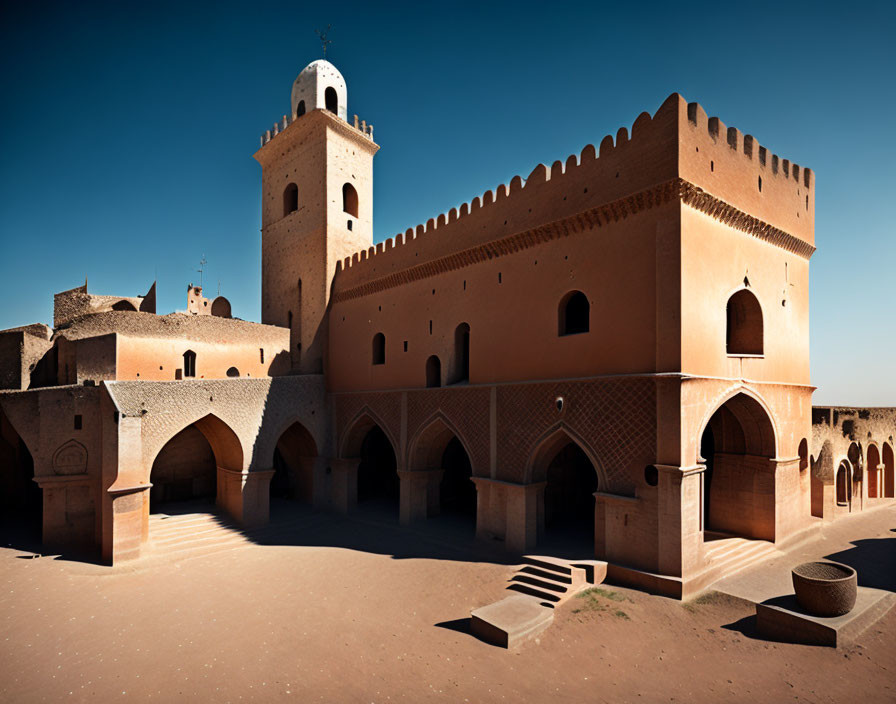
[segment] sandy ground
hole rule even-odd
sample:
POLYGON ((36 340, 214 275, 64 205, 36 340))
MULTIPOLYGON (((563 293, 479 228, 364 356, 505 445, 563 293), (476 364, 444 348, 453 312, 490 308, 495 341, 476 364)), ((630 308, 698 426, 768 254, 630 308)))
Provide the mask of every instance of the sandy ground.
MULTIPOLYGON (((671 702, 896 701, 896 608, 851 646, 840 650, 765 642, 752 632, 750 606, 721 594, 687 604, 615 587, 593 597, 573 599, 558 609, 554 625, 538 639, 510 652, 482 643, 467 632, 469 610, 505 596, 504 585, 514 568, 447 525, 409 531, 376 519, 322 517, 301 509, 276 536, 278 545, 258 544, 218 554, 111 568, 49 557, 29 559, 20 541, 0 550, 0 702, 145 700, 162 701, 492 702, 671 702)), ((891 565, 896 565, 896 509, 880 510, 870 531, 890 544, 891 565)))

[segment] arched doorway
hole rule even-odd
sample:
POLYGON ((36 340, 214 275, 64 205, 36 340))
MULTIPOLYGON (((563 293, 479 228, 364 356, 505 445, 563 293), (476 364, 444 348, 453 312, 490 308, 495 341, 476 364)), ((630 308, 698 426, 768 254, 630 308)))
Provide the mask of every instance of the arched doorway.
POLYGON ((194 425, 190 425, 178 433, 165 444, 154 460, 150 476, 150 505, 154 511, 161 506, 172 502, 191 501, 213 504, 216 496, 217 470, 214 453, 209 442, 200 430, 194 425))
POLYGON ((317 455, 316 445, 309 431, 298 421, 291 424, 280 436, 275 447, 273 458, 274 473, 270 485, 271 497, 294 498, 304 502, 310 503, 312 499, 313 462, 317 455))
POLYGON ((557 452, 546 471, 546 483, 544 493, 544 528, 546 536, 552 533, 566 534, 576 537, 584 536, 593 541, 594 527, 594 494, 597 490, 597 475, 589 458, 575 442, 570 442, 557 452))
POLYGON ((471 527, 475 526, 477 499, 476 487, 472 481, 473 472, 470 458, 463 444, 445 418, 439 415, 427 423, 411 442, 411 451, 409 457, 409 471, 402 476, 403 521, 410 521, 439 514, 457 519, 471 527))
POLYGON ((595 533, 595 502, 594 495, 599 486, 597 468, 581 445, 561 428, 547 439, 536 452, 532 467, 532 482, 545 482, 539 509, 539 545, 544 549, 569 552, 580 557, 594 555, 595 533))
POLYGON ((216 416, 210 414, 189 425, 176 434, 163 446, 154 459, 150 474, 150 512, 157 512, 160 506, 167 512, 171 504, 186 502, 201 510, 210 510, 218 493, 218 470, 241 471, 243 463, 242 447, 238 438, 231 428, 216 416))
POLYGON ((836 476, 836 502, 838 506, 847 507, 851 504, 852 493, 851 490, 851 469, 848 461, 844 460, 839 465, 836 476))
POLYGON ((879 479, 880 473, 879 466, 881 463, 880 453, 876 445, 871 444, 868 448, 867 453, 866 472, 868 488, 868 498, 877 498, 879 495, 879 479))
POLYGON ((896 477, 894 477, 894 456, 893 445, 884 442, 882 456, 884 466, 883 481, 883 497, 892 498, 896 497, 896 477))
POLYGON ((441 513, 465 517, 475 522, 477 506, 477 497, 475 485, 472 481, 472 466, 468 455, 461 442, 455 435, 448 442, 442 455, 441 464, 443 472, 440 484, 439 505, 441 513))
POLYGON ((4 534, 19 536, 30 542, 40 542, 42 535, 42 491, 34 479, 34 464, 32 456, 24 441, 13 427, 4 413, 0 410, 0 506, 2 506, 2 524, 4 534))
POLYGON ((705 539, 735 535, 743 537, 773 541, 775 537, 775 488, 773 467, 771 461, 777 455, 774 427, 766 411, 758 401, 747 394, 739 393, 720 406, 710 418, 702 434, 700 444, 701 460, 706 466, 703 476, 703 526, 705 539))
POLYGON ((358 504, 364 503, 397 509, 400 495, 395 452, 388 437, 378 425, 374 425, 367 432, 361 443, 357 482, 358 504))

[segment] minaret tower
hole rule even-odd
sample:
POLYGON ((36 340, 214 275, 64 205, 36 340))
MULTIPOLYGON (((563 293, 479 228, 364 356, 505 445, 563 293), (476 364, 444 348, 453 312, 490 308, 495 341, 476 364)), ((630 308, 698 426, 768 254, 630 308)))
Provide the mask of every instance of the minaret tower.
POLYGON ((291 91, 291 112, 261 138, 261 148, 253 155, 262 167, 262 323, 291 328, 290 354, 292 373, 322 373, 326 342, 325 315, 337 262, 372 245, 372 159, 379 147, 373 142, 372 127, 354 117, 352 125, 347 120, 347 88, 341 73, 325 59, 310 63, 297 77, 291 91))

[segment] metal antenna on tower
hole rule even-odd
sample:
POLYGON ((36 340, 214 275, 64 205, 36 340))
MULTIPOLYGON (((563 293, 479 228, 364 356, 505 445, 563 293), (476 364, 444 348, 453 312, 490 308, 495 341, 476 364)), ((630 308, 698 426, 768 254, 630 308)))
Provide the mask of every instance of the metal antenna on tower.
POLYGON ((203 285, 203 275, 204 269, 207 263, 204 253, 200 261, 199 269, 197 270, 200 275, 200 289, 203 285))
POLYGON ((323 32, 320 30, 315 30, 322 44, 323 54, 323 58, 326 59, 327 53, 328 45, 332 43, 332 40, 328 40, 327 36, 331 26, 329 23, 326 28, 323 32))

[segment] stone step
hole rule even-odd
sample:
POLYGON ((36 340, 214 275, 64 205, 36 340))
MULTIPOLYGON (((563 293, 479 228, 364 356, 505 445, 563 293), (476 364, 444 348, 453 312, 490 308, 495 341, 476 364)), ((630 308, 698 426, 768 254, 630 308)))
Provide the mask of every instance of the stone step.
POLYGON ((555 592, 561 595, 565 594, 568 590, 569 586, 550 580, 541 579, 527 574, 522 574, 518 572, 511 578, 511 582, 522 583, 536 587, 540 589, 555 592))
POLYGON ((711 555, 707 565, 703 573, 707 579, 714 581, 737 573, 745 569, 770 558, 779 553, 776 547, 771 542, 756 540, 746 540, 735 550, 729 550, 711 555))
POLYGON ((543 602, 543 605, 552 608, 562 600, 560 596, 554 593, 544 591, 529 585, 517 583, 512 583, 507 586, 507 589, 536 598, 543 602))
POLYGON ((150 536, 157 542, 163 543, 168 542, 175 542, 179 540, 193 536, 223 532, 229 533, 236 532, 241 532, 236 528, 217 525, 208 525, 206 526, 193 526, 180 530, 169 530, 165 532, 155 531, 151 528, 150 531, 150 536))
POLYGON ((562 574, 558 572, 549 571, 535 566, 527 565, 520 569, 519 573, 527 574, 536 577, 566 585, 573 585, 573 580, 572 576, 562 574))
POLYGON ((569 562, 560 559, 547 556, 533 555, 525 555, 523 558, 523 564, 527 564, 533 566, 546 570, 558 573, 562 575, 573 576, 573 569, 569 562))

